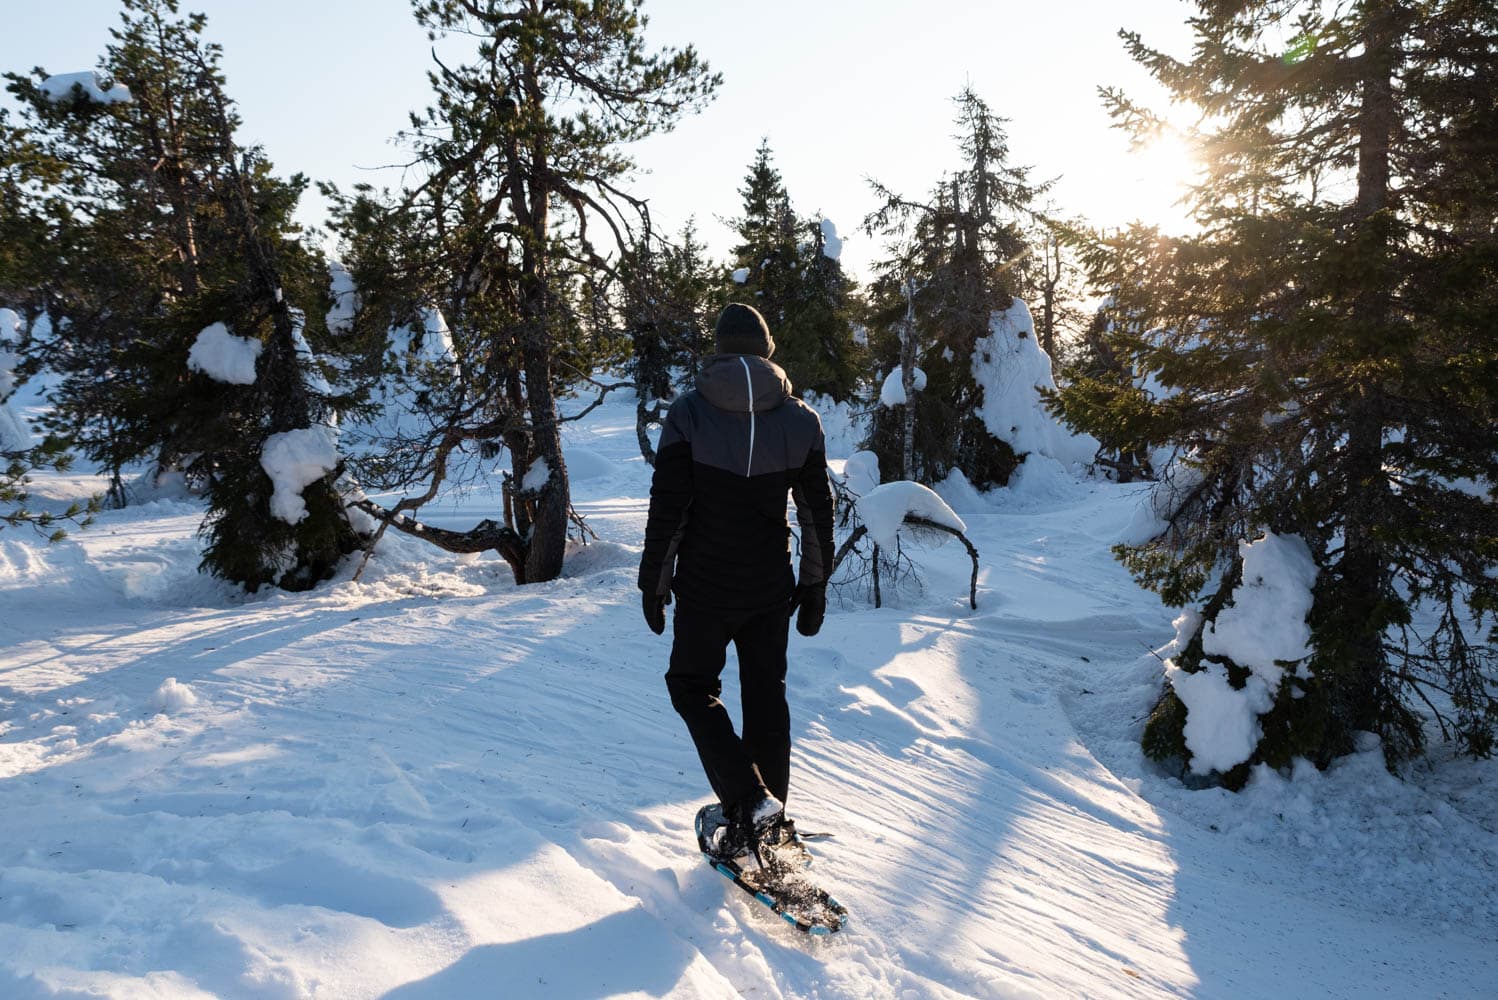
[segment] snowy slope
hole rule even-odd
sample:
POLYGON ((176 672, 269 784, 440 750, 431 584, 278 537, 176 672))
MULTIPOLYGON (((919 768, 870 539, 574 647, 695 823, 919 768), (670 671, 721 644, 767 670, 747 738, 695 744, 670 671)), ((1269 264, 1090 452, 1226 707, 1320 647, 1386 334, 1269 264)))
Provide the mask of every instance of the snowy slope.
MULTIPOLYGON (((649 477, 633 443, 633 401, 617 394, 569 433, 590 474, 575 483, 579 508, 604 539, 574 552, 565 579, 517 590, 499 560, 458 558, 391 536, 358 584, 343 576, 309 595, 240 596, 196 574, 198 508, 169 501, 102 515, 97 526, 50 549, 13 530, 0 538, 0 997, 1069 997, 1490 996, 1498 975, 1498 823, 1493 765, 1438 761, 1401 786, 1363 755, 1327 774, 1261 775, 1242 798, 1188 790, 1146 768, 1134 738, 1161 671, 1147 651, 1171 638, 1170 614, 1132 586, 1106 550, 1133 518, 1138 488, 1079 482, 1048 459, 1027 462, 1012 492, 988 499, 958 485, 943 491, 983 555, 978 611, 966 609, 968 558, 956 545, 920 556, 927 594, 898 608, 834 607, 819 637, 792 636, 791 694, 796 740, 790 809, 804 827, 836 831, 812 870, 851 908, 852 927, 828 941, 808 940, 739 895, 697 858, 689 827, 707 784, 661 681, 669 642, 643 627, 633 584, 649 477)), ((433 509, 434 522, 466 526, 499 505, 482 489, 433 509)))

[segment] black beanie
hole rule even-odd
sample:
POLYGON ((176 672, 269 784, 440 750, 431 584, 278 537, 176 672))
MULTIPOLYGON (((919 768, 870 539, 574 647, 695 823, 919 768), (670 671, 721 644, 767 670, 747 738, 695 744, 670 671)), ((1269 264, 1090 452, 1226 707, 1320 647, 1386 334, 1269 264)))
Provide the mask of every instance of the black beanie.
POLYGON ((763 316, 754 307, 741 303, 731 303, 720 313, 715 326, 717 353, 754 355, 768 359, 773 355, 775 345, 763 316))

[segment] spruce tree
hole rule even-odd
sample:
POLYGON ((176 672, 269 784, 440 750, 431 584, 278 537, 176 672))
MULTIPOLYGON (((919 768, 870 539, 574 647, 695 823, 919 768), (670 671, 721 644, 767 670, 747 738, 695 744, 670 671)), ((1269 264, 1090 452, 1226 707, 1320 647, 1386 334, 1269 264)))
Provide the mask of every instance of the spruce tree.
POLYGON ((740 192, 743 213, 731 221, 740 241, 732 249, 734 276, 725 290, 725 301, 745 301, 764 314, 776 343, 775 362, 785 369, 796 392, 815 392, 844 402, 855 394, 863 369, 862 354, 853 338, 854 283, 844 275, 835 247, 829 247, 822 219, 797 216, 766 139, 762 139, 740 192))
MULTIPOLYGON (((994 437, 976 413, 983 400, 971 367, 979 340, 989 334, 993 313, 1008 308, 1021 286, 1019 265, 1030 249, 1025 234, 1036 218, 1032 204, 1045 186, 1030 181, 1027 168, 1011 165, 1004 123, 970 87, 958 94, 956 124, 962 166, 939 183, 926 202, 908 199, 875 182, 872 186, 882 205, 863 222, 866 232, 885 236, 892 253, 876 264, 871 290, 875 359, 885 373, 899 365, 905 336, 916 337, 914 363, 926 374, 926 389, 898 408, 915 407, 913 478, 937 482, 958 469, 979 487, 1005 484, 1020 459, 1009 444, 994 437)), ((867 446, 879 456, 881 469, 902 468, 906 414, 882 406, 876 409, 867 446)))
POLYGON ((262 464, 263 450, 275 436, 322 426, 333 404, 312 387, 318 381, 308 337, 319 342, 321 330, 294 302, 318 318, 325 310, 325 277, 319 256, 302 245, 291 218, 305 179, 278 179, 260 151, 237 144, 238 119, 224 91, 219 48, 202 39, 206 21, 199 15, 180 17, 175 0, 124 0, 121 20, 101 70, 129 98, 101 101, 80 89, 60 94, 39 69, 34 79, 10 74, 10 89, 23 103, 27 127, 42 156, 64 168, 40 194, 52 237, 41 274, 43 295, 57 331, 44 360, 62 375, 53 423, 113 475, 117 492, 123 466, 147 458, 161 468, 177 468, 208 496, 204 568, 253 590, 270 582, 300 590, 325 577, 357 541, 333 482, 335 469, 300 490, 301 515, 276 505, 274 485, 262 464), (230 385, 191 369, 189 359, 200 332, 215 324, 261 349, 251 382, 230 385))
MULTIPOLYGON (((1177 61, 1125 33, 1127 47, 1173 95, 1203 112, 1198 135, 1205 171, 1192 197, 1199 233, 1173 238, 1139 225, 1109 240, 1092 258, 1095 277, 1129 320, 1111 329, 1106 342, 1132 377, 1080 381, 1065 404, 1085 426, 1126 425, 1135 446, 1174 446, 1188 457, 1155 499, 1167 530, 1119 553, 1138 579, 1174 606, 1202 604, 1204 624, 1222 614, 1242 573, 1238 544, 1267 532, 1300 537, 1316 566, 1309 656, 1286 673, 1257 719, 1259 739, 1250 756, 1218 776, 1235 787, 1257 761, 1281 767, 1301 755, 1321 765, 1356 748, 1358 732, 1377 732, 1391 764, 1422 749, 1428 716, 1471 753, 1490 753, 1498 717, 1498 661, 1492 616, 1498 609, 1498 259, 1498 184, 1498 10, 1490 4, 1360 0, 1331 10, 1312 2, 1204 3, 1198 2, 1192 57, 1177 61), (1154 397, 1139 390, 1145 376, 1168 390, 1154 397)), ((1182 731, 1189 711, 1174 689, 1167 689, 1145 733, 1146 749, 1157 757, 1191 757, 1182 731)), ((1204 651, 1201 625, 1185 637, 1176 665, 1184 671, 1224 670, 1235 689, 1248 683, 1246 666, 1204 651)), ((1159 119, 1114 90, 1105 96, 1119 122, 1147 134, 1159 119)))

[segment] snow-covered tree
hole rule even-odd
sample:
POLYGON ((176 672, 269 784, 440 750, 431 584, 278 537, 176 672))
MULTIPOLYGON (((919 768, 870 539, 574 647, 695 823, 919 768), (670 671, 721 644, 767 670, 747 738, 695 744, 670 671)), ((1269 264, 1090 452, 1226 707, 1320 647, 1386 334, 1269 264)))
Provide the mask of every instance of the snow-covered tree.
POLYGON ((299 590, 325 577, 357 540, 333 483, 337 452, 321 451, 317 476, 304 461, 294 476, 296 503, 282 502, 285 484, 267 458, 283 435, 318 434, 331 405, 322 392, 307 338, 325 310, 326 279, 320 258, 301 243, 291 218, 305 180, 277 178, 261 152, 237 143, 238 121, 219 70, 220 49, 203 38, 205 18, 179 16, 176 0, 123 0, 123 14, 97 74, 9 76, 11 92, 23 103, 23 121, 41 159, 61 165, 52 179, 31 189, 43 208, 51 239, 37 276, 55 331, 43 359, 62 376, 52 423, 116 478, 126 464, 146 458, 181 472, 208 495, 204 567, 253 590, 269 582, 299 590), (312 306, 312 324, 295 304, 312 306))
MULTIPOLYGON (((1196 133, 1205 171, 1192 197, 1199 233, 1173 238, 1139 225, 1108 240, 1091 261, 1098 284, 1111 289, 1121 321, 1105 331, 1106 348, 1120 362, 1112 376, 1079 380, 1067 409, 1087 427, 1126 427, 1133 447, 1170 446, 1185 456, 1157 491, 1158 532, 1119 553, 1136 577, 1171 604, 1202 608, 1186 618, 1166 691, 1144 735, 1147 751, 1240 784, 1255 761, 1283 766, 1299 755, 1321 764, 1358 747, 1360 732, 1377 732, 1392 763, 1421 749, 1429 712, 1466 750, 1489 753, 1498 723, 1498 657, 1491 615, 1498 610, 1498 430, 1498 183, 1498 9, 1488 4, 1360 0, 1332 7, 1314 2, 1198 3, 1192 57, 1177 61, 1125 33, 1128 48, 1179 101, 1202 109, 1196 133), (1261 581, 1245 548, 1271 536, 1291 540, 1310 603, 1267 628, 1310 629, 1305 642, 1267 660, 1215 639, 1261 581), (1232 753, 1207 753, 1195 735, 1213 697, 1250 705, 1248 738, 1232 753)), ((1119 123, 1145 134, 1166 126, 1148 110, 1111 91, 1107 98, 1119 123)))
MULTIPOLYGON (((965 88, 956 99, 961 168, 938 183, 927 201, 912 200, 874 183, 882 205, 864 221, 865 230, 885 237, 890 254, 878 263, 871 293, 874 356, 882 373, 900 373, 898 400, 886 391, 875 412, 868 447, 878 455, 882 469, 906 469, 906 476, 933 483, 958 470, 979 487, 1004 484, 1032 445, 1015 424, 1001 422, 1013 403, 994 396, 1011 388, 1038 406, 1031 379, 1041 373, 1027 360, 1016 369, 1027 336, 1038 361, 1041 357, 1028 313, 1010 312, 1021 286, 1018 266, 1030 251, 1025 230, 1036 218, 1032 203, 1045 187, 1030 181, 1027 168, 1012 166, 1002 121, 974 91, 965 88), (924 390, 910 396, 917 368, 924 375, 924 390)), ((1041 382, 1052 384, 1047 360, 1041 382)), ((893 390, 895 375, 886 374, 884 385, 893 390)), ((1042 410, 1035 419, 1051 422, 1042 410)))
POLYGON ((796 391, 828 395, 839 402, 852 398, 863 374, 863 353, 854 339, 854 320, 857 310, 853 282, 844 274, 840 261, 842 242, 832 221, 820 217, 804 218, 797 216, 766 139, 761 141, 740 192, 743 213, 731 221, 740 240, 733 249, 732 275, 723 301, 742 301, 754 305, 766 319, 777 346, 774 361, 785 369, 796 391))

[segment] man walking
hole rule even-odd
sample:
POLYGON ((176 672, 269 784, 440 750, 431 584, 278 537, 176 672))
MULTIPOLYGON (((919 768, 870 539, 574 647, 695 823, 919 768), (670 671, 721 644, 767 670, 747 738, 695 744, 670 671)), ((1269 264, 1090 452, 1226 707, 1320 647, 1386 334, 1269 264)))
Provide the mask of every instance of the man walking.
POLYGON ((665 631, 665 607, 675 592, 674 638, 666 680, 674 708, 683 717, 727 821, 712 849, 723 857, 743 857, 789 833, 784 807, 789 785, 790 729, 785 683, 789 617, 794 613, 800 634, 815 636, 825 615, 826 580, 833 559, 833 506, 826 468, 824 435, 818 415, 793 395, 784 371, 769 360, 775 345, 763 317, 751 306, 735 303, 722 310, 715 328, 717 354, 705 360, 695 388, 674 401, 666 417, 657 452, 639 581, 645 619, 656 635, 665 631), (737 648, 742 696, 742 736, 738 735, 719 695, 728 642, 737 648), (791 571, 786 492, 794 499, 801 536, 799 583, 791 571))

